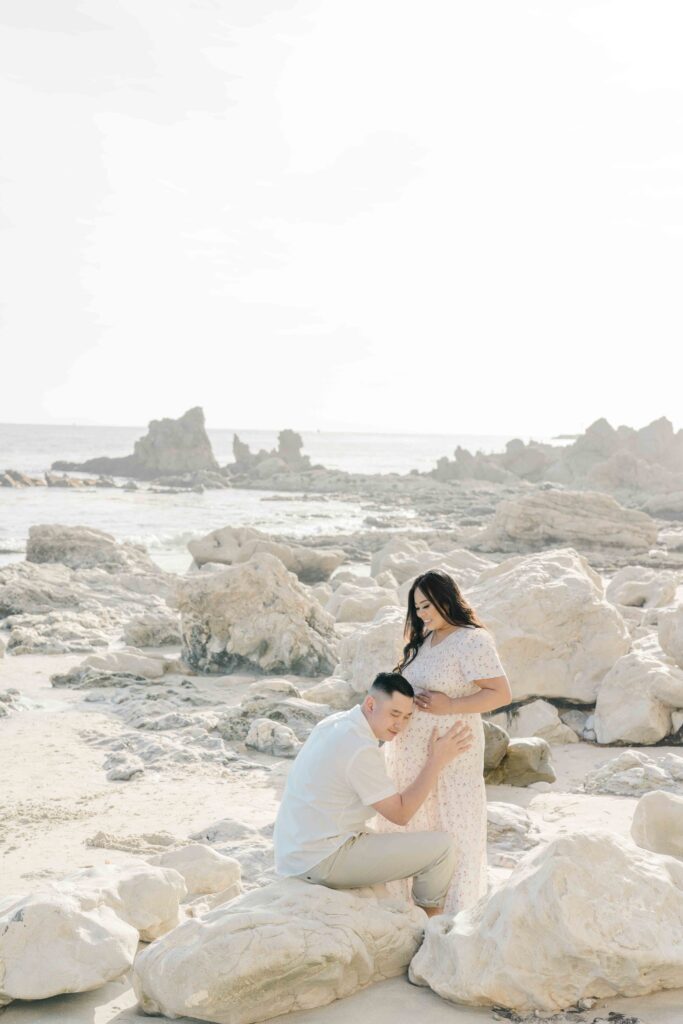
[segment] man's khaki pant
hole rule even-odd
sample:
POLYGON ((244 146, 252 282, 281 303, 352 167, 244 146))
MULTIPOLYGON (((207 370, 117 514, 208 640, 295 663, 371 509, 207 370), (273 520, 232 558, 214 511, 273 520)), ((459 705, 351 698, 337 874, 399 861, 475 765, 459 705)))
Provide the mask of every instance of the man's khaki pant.
POLYGON ((382 833, 364 832, 350 839, 328 857, 298 877, 306 881, 336 889, 355 888, 412 877, 413 881, 412 893, 414 902, 420 907, 443 907, 455 864, 455 852, 452 838, 444 832, 382 833))

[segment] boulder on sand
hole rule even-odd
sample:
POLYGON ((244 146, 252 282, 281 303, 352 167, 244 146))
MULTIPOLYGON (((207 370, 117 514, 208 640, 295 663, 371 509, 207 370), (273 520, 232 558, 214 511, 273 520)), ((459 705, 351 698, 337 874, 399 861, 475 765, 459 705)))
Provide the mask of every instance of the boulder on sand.
POLYGON ((631 829, 631 834, 636 844, 642 848, 657 853, 668 855, 683 860, 683 796, 657 790, 640 797, 635 809, 631 829))
POLYGON ((138 944, 138 931, 105 905, 83 908, 75 897, 57 891, 41 892, 25 896, 0 899, 0 1008, 13 1000, 39 1000, 62 994, 90 991, 118 978, 131 967, 138 944))
POLYGON ((246 562, 214 572, 202 572, 183 579, 179 584, 174 603, 181 613, 184 659, 197 671, 222 673, 243 669, 274 673, 291 673, 309 676, 330 674, 336 661, 336 639, 333 620, 307 592, 294 575, 273 554, 259 553, 246 562))
POLYGON ((253 891, 182 925, 138 954, 134 968, 134 987, 143 1012, 171 1017, 187 1016, 220 1024, 250 1024, 294 1011, 312 1009, 350 995, 370 984, 403 973, 420 942, 426 918, 422 910, 369 889, 338 891, 288 878, 253 891))
POLYGON ((411 963, 410 978, 416 984, 427 985, 445 999, 476 1006, 501 1006, 519 1013, 553 1013, 576 1006, 580 1000, 622 996, 642 996, 662 989, 683 988, 683 864, 674 859, 645 851, 610 833, 595 832, 558 837, 524 857, 508 878, 494 893, 455 917, 440 916, 429 923, 423 944, 411 963))
POLYGON ((635 650, 618 660, 605 677, 598 691, 594 723, 597 740, 600 744, 621 743, 646 744, 657 743, 672 732, 672 710, 683 707, 683 669, 660 660, 655 655, 643 650, 635 650))
POLYGON ((617 660, 630 649, 631 642, 627 628, 618 610, 604 598, 602 579, 574 549, 558 549, 533 555, 513 557, 482 573, 476 585, 468 591, 468 598, 493 635, 516 702, 534 696, 564 698, 578 702, 594 703, 601 681, 617 660))

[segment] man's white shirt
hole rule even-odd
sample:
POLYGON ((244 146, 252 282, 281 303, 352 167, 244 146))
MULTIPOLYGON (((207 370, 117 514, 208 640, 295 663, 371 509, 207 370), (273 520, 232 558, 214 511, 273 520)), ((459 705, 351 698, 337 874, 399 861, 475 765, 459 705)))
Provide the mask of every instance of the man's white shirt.
POLYGON ((350 838, 365 830, 366 822, 375 812, 372 805, 395 794, 398 790, 388 776, 379 743, 359 705, 350 710, 330 716, 315 727, 297 756, 291 768, 276 821, 274 834, 275 864, 278 875, 289 876, 302 874, 332 854, 350 838))

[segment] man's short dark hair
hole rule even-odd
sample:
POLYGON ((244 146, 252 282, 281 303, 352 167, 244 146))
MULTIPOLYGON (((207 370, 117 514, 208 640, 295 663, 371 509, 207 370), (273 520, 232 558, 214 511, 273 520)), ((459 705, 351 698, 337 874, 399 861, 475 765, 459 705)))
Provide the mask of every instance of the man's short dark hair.
POLYGON ((397 672, 382 672, 376 676, 371 686, 371 691, 379 691, 391 697, 396 691, 414 700, 414 692, 413 688, 406 678, 397 672))

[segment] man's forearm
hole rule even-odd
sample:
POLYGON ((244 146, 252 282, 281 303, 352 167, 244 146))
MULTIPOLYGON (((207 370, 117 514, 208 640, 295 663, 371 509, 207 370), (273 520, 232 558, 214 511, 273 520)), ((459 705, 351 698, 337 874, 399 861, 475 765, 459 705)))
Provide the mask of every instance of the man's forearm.
POLYGON ((436 783, 441 767, 433 756, 429 756, 425 764, 415 780, 400 794, 402 811, 402 819, 400 824, 407 824, 424 802, 436 783))

